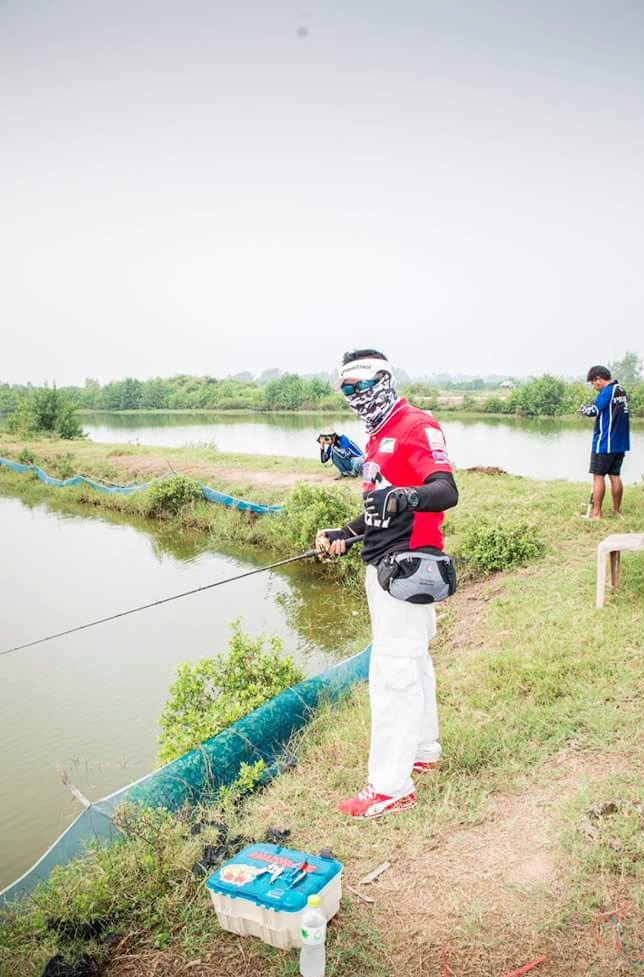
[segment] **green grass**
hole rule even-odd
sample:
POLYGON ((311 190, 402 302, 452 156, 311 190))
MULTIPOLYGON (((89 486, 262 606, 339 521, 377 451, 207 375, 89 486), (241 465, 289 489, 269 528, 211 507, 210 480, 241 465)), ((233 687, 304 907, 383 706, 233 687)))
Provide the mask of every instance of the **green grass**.
MULTIPOLYGON (((191 474, 192 467, 199 472, 203 482, 213 478, 212 487, 227 491, 231 488, 248 489, 262 493, 251 500, 261 502, 279 502, 284 490, 274 486, 265 478, 253 479, 253 473, 272 473, 276 475, 317 476, 324 475, 325 471, 317 460, 279 456, 223 453, 208 447, 165 447, 123 444, 98 443, 86 440, 65 441, 55 438, 36 438, 28 440, 0 430, 0 455, 16 461, 21 451, 26 450, 34 454, 37 462, 51 474, 56 475, 61 456, 71 456, 75 470, 113 480, 123 484, 134 481, 144 481, 157 474, 167 474, 171 468, 180 473, 191 474)), ((333 480, 329 469, 328 480, 333 480)))
POLYGON ((134 927, 147 934, 146 945, 160 949, 171 939, 189 954, 197 954, 217 928, 214 916, 190 872, 190 866, 199 858, 202 846, 216 839, 208 829, 197 838, 189 834, 190 818, 174 817, 161 810, 131 817, 125 812, 121 821, 128 833, 128 839, 109 848, 93 849, 85 858, 53 870, 48 886, 39 886, 20 914, 10 915, 0 930, 0 974, 40 975, 46 961, 58 951, 71 957, 82 951, 89 952, 103 962, 109 955, 103 939, 109 932, 121 932, 134 927), (83 927, 99 924, 101 931, 98 938, 83 938, 83 927))
MULTIPOLYGON (((569 815, 557 815, 565 844, 566 910, 544 928, 553 940, 566 938, 566 926, 589 924, 591 908, 606 908, 609 890, 604 881, 610 874, 641 910, 643 894, 641 864, 642 807, 633 804, 643 796, 641 731, 643 718, 644 559, 635 555, 623 563, 623 584, 601 611, 594 608, 594 544, 616 524, 589 524, 575 517, 575 487, 476 476, 460 480, 465 515, 450 514, 450 541, 456 543, 465 523, 479 512, 496 516, 506 511, 512 496, 513 510, 537 519, 547 544, 547 554, 540 562, 495 579, 472 641, 459 655, 449 652, 457 624, 451 611, 435 651, 444 760, 439 774, 423 787, 418 807, 403 818, 371 826, 357 826, 335 817, 330 799, 349 795, 363 785, 369 733, 368 704, 365 690, 358 690, 339 710, 320 714, 303 742, 298 769, 277 781, 271 791, 251 804, 250 823, 261 823, 270 810, 289 818, 303 847, 314 847, 323 837, 356 874, 385 859, 407 856, 487 818, 496 798, 507 792, 538 790, 556 775, 556 760, 570 753, 586 757, 624 768, 620 778, 599 780, 596 797, 630 797, 611 822, 609 840, 595 847, 569 826, 569 815)), ((628 494, 625 518, 618 531, 636 531, 644 522, 644 495, 634 490, 628 494)), ((576 809, 588 803, 590 796, 581 794, 576 809)))
MULTIPOLYGON (((322 709, 295 745, 299 765, 251 800, 240 814, 239 828, 248 836, 261 837, 268 824, 288 824, 294 845, 313 852, 328 844, 344 863, 349 881, 384 859, 405 866, 460 831, 466 845, 468 832, 486 821, 499 796, 538 793, 556 781, 559 758, 572 755, 586 758, 591 771, 596 758, 599 773, 592 784, 572 785, 566 803, 552 802, 549 811, 561 838, 562 899, 534 921, 534 936, 563 947, 570 929, 581 931, 618 891, 641 913, 643 905, 641 830, 644 615, 644 557, 624 554, 621 586, 599 611, 594 606, 595 544, 610 532, 643 531, 644 492, 626 489, 623 519, 592 523, 578 518, 587 498, 584 486, 459 472, 460 506, 447 515, 446 549, 456 553, 476 521, 521 521, 538 529, 544 554, 525 566, 492 577, 464 594, 476 596, 475 607, 462 600, 441 610, 440 634, 434 646, 444 759, 438 774, 421 788, 418 806, 403 817, 376 824, 352 824, 335 814, 336 800, 364 786, 369 733, 367 690, 359 688, 338 707, 322 709), (615 801, 615 813, 591 819, 591 836, 580 830, 594 802, 615 801)), ((195 849, 181 822, 172 819, 167 846, 155 854, 139 839, 61 871, 54 887, 40 892, 27 913, 9 921, 0 934, 0 961, 14 977, 35 974, 56 940, 42 929, 46 914, 115 911, 115 927, 127 926, 138 948, 169 947, 187 959, 235 945, 217 930, 204 893, 187 871, 195 849)), ((407 938, 387 899, 365 908, 350 896, 336 924, 330 928, 330 974, 388 977, 394 972, 411 977, 412 965, 394 964, 407 938)), ((484 908, 472 910, 467 940, 465 924, 453 939, 462 960, 481 944, 503 956, 511 921, 503 921, 502 933, 487 929, 484 908)), ((295 974, 295 954, 285 956, 252 943, 256 973, 282 977, 295 974)), ((573 973, 601 974, 601 962, 594 961, 573 973)), ((238 532, 237 514, 224 513, 238 532)), ((261 535, 254 524, 243 531, 261 535)), ((478 972, 473 962, 465 977, 478 972)))
MULTIPOLYGON (((362 911, 354 898, 343 897, 340 912, 327 929, 326 952, 327 956, 325 977, 356 977, 363 974, 373 977, 395 977, 395 970, 386 952, 386 943, 375 921, 362 911)), ((273 977, 299 977, 299 958, 296 952, 284 953, 260 944, 259 954, 266 962, 273 977)))
POLYGON ((618 892, 629 902, 630 911, 644 913, 644 762, 644 756, 641 752, 639 768, 620 770, 608 774, 594 790, 580 789, 567 804, 563 813, 564 823, 561 836, 562 845, 569 859, 571 896, 566 909, 569 915, 582 912, 589 918, 605 910, 612 897, 618 892), (623 884, 626 879, 629 883, 626 888, 623 884))

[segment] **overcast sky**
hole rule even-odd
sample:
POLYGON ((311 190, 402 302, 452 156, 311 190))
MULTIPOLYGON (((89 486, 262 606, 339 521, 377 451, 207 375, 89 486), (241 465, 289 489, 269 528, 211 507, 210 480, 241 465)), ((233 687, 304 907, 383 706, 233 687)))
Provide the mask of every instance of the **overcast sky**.
POLYGON ((332 369, 344 349, 374 344, 410 373, 579 373, 630 348, 644 353, 644 2, 616 0, 417 0, 328 0, 305 7, 281 0, 0 0, 0 268, 1 380, 70 383, 179 373, 332 369))

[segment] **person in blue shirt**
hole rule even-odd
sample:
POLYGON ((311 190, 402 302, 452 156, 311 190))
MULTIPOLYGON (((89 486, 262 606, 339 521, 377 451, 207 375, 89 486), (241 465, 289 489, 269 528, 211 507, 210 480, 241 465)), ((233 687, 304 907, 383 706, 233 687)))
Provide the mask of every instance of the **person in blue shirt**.
POLYGON ((605 475, 610 478, 614 514, 620 514, 623 491, 623 485, 620 475, 625 453, 630 450, 628 401, 624 390, 617 380, 611 378, 610 370, 603 366, 592 366, 588 372, 587 380, 598 393, 593 404, 580 406, 581 415, 595 418, 589 471, 593 476, 592 508, 588 518, 600 519, 605 489, 605 475))
POLYGON ((322 465, 331 460, 339 472, 338 478, 347 477, 359 477, 362 473, 362 468, 364 456, 358 446, 343 434, 339 435, 335 432, 327 434, 320 434, 317 439, 320 446, 320 458, 322 465))

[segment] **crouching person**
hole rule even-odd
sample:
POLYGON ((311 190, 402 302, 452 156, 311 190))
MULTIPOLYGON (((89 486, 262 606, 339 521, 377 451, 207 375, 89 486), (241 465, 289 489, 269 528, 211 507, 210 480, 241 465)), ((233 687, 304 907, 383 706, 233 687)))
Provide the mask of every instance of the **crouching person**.
POLYGON ((444 511, 459 502, 442 430, 432 416, 397 396, 392 368, 383 354, 374 350, 360 350, 344 355, 339 384, 345 398, 364 423, 369 436, 363 469, 364 514, 342 528, 320 530, 315 543, 321 553, 340 556, 347 551, 346 541, 364 533, 363 559, 366 564, 366 591, 372 627, 372 651, 369 676, 371 731, 367 784, 357 795, 339 804, 339 811, 354 818, 369 819, 411 808, 417 801, 412 774, 423 775, 435 766, 441 755, 437 715, 434 668, 427 648, 437 629, 433 601, 442 599, 456 587, 450 560, 444 555, 441 528, 444 511))
POLYGON ((335 431, 328 434, 320 434, 317 440, 320 447, 320 460, 323 465, 331 460, 340 474, 336 478, 349 477, 359 477, 362 472, 363 454, 357 445, 344 434, 338 435, 335 431))

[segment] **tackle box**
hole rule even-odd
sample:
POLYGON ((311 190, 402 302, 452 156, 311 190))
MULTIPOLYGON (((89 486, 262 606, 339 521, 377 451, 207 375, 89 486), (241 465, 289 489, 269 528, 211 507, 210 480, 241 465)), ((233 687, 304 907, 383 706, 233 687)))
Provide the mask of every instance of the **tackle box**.
POLYGON ((300 945, 300 920, 309 895, 318 894, 320 898, 320 909, 328 921, 338 912, 341 895, 341 863, 335 860, 265 843, 248 845, 231 860, 218 868, 206 881, 219 923, 223 929, 242 935, 254 935, 273 946, 285 949, 300 945))

